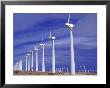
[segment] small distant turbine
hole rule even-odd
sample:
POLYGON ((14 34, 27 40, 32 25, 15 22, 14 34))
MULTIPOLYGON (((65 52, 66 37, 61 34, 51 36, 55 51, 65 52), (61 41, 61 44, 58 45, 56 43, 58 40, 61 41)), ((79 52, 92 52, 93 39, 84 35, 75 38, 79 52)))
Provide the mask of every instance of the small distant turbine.
POLYGON ((67 68, 67 73, 68 71, 68 66, 67 68))
POLYGON ((36 48, 36 45, 34 49, 36 52, 36 73, 38 70, 38 50, 40 49, 36 48))
POLYGON ((57 72, 59 72, 59 68, 57 66, 57 72))
POLYGON ((14 71, 20 70, 19 69, 19 62, 16 62, 14 66, 14 71))
POLYGON ((22 71, 22 60, 19 60, 18 63, 18 70, 22 71))
POLYGON ((64 68, 62 67, 61 69, 63 73, 64 68))
POLYGON ((68 30, 69 28, 70 34, 70 52, 71 64, 71 75, 75 75, 75 65, 74 54, 73 41, 73 34, 72 30, 75 25, 74 26, 71 22, 70 24, 70 13, 69 15, 67 24, 66 22, 65 24, 67 28, 68 30))
POLYGON ((32 57, 31 60, 31 71, 33 71, 33 51, 30 51, 32 57))
POLYGON ((61 68, 59 66, 59 72, 61 72, 61 68))
POLYGON ((86 68, 84 64, 83 66, 84 68, 84 72, 86 72, 86 68))
POLYGON ((50 41, 52 41, 52 73, 55 73, 55 50, 54 41, 56 37, 50 32, 50 36, 49 37, 50 41))
POLYGON ((78 71, 82 72, 82 66, 80 66, 80 70, 78 71))
POLYGON ((55 68, 56 73, 57 72, 57 68, 55 68))
POLYGON ((60 72, 60 68, 58 66, 58 72, 60 72))
POLYGON ((42 72, 45 72, 45 68, 44 57, 44 48, 45 44, 43 42, 43 37, 42 39, 42 43, 40 45, 42 48, 42 72))
POLYGON ((87 70, 88 72, 89 74, 89 70, 87 70))
POLYGON ((22 69, 23 65, 22 67, 23 62, 21 59, 19 63, 20 63, 20 69, 22 72, 23 68, 22 69))
POLYGON ((56 69, 58 73, 58 68, 56 68, 56 69))

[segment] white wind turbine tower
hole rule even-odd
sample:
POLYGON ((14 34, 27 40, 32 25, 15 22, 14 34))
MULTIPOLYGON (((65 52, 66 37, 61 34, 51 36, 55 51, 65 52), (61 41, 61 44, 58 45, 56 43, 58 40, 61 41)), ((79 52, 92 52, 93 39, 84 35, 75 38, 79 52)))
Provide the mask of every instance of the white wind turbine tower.
POLYGON ((27 65, 27 60, 28 58, 27 57, 29 56, 25 55, 26 59, 26 72, 28 68, 27 65))
POLYGON ((21 60, 19 61, 20 65, 20 70, 22 71, 23 70, 22 66, 23 62, 22 64, 23 61, 21 60))
POLYGON ((84 64, 83 66, 84 70, 84 72, 86 72, 86 68, 84 64))
POLYGON ((71 22, 70 24, 70 13, 69 15, 67 24, 66 22, 65 24, 67 28, 68 30, 69 28, 70 34, 70 51, 71 63, 71 75, 75 75, 75 65, 74 54, 73 41, 73 34, 72 30, 75 25, 74 26, 71 22))
POLYGON ((54 41, 56 37, 50 32, 50 34, 49 38, 52 42, 52 73, 55 73, 55 50, 54 41))
POLYGON ((33 71, 33 51, 30 51, 32 57, 31 60, 31 71, 33 71))
POLYGON ((31 68, 30 63, 30 58, 28 58, 29 55, 30 57, 30 54, 27 54, 27 66, 27 70, 30 71, 30 66, 31 68))
POLYGON ((58 72, 60 72, 60 69, 58 67, 58 72))
POLYGON ((68 71, 68 66, 66 71, 67 73, 68 71))
POLYGON ((55 71, 58 72, 58 68, 57 67, 55 71))
POLYGON ((42 43, 40 45, 42 48, 42 72, 45 72, 45 68, 44 57, 44 48, 45 44, 43 42, 43 37, 42 39, 42 43))
POLYGON ((36 45, 34 49, 36 52, 36 73, 38 70, 38 50, 40 49, 36 48, 36 45))

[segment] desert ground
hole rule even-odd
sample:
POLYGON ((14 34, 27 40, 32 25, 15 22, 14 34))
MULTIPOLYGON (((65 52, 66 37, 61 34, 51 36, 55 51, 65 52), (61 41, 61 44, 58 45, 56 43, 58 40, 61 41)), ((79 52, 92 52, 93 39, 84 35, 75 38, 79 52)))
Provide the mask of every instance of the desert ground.
MULTIPOLYGON (((49 72, 45 72, 37 71, 39 72, 31 71, 14 71, 13 75, 60 75, 58 76, 66 75, 70 75, 70 73, 66 72, 59 72, 53 73, 49 72)), ((97 75, 97 73, 93 73, 81 72, 76 72, 75 75, 97 75)))

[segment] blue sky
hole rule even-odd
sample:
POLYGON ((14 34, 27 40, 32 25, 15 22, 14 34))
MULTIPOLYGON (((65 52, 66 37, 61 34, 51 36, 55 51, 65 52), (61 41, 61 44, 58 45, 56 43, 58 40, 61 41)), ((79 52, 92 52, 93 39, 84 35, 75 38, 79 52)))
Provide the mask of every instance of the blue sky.
MULTIPOLYGON (((56 36, 55 43, 56 63, 56 67, 62 67, 66 68, 67 66, 70 70, 70 38, 69 31, 66 29, 65 24, 67 22, 68 14, 66 13, 42 13, 14 13, 13 17, 14 19, 14 48, 14 65, 18 60, 22 59, 23 61, 23 69, 25 69, 25 54, 31 50, 33 50, 35 45, 38 46, 41 42, 43 36, 43 42, 46 44, 45 49, 45 60, 46 70, 49 70, 51 67, 51 56, 52 58, 51 51, 51 43, 49 39, 49 32, 51 31, 56 36)), ((97 14, 95 13, 71 13, 71 16, 70 21, 76 26, 73 28, 74 38, 74 48, 75 58, 76 70, 78 70, 80 69, 80 65, 85 65, 86 67, 86 69, 95 70, 96 72, 97 66, 97 14)), ((41 48, 38 53, 39 63, 39 70, 41 70, 41 64, 42 52, 41 48)), ((35 52, 34 54, 34 60, 35 58, 35 52)))

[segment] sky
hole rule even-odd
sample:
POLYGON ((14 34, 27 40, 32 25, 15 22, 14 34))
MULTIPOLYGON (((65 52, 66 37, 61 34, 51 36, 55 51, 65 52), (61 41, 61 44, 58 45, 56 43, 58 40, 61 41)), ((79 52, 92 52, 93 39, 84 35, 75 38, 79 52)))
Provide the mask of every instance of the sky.
MULTIPOLYGON (((70 71, 70 34, 69 30, 65 27, 65 23, 67 22, 68 17, 68 13, 14 13, 13 16, 13 25, 14 41, 14 45, 13 47, 14 51, 13 56, 14 54, 14 58, 13 60, 14 64, 19 60, 23 59, 23 68, 25 71, 25 59, 26 61, 25 54, 27 54, 30 50, 34 50, 35 45, 36 46, 39 47, 39 45, 42 41, 42 37, 43 39, 43 43, 45 43, 45 63, 46 71, 48 71, 51 69, 52 55, 52 51, 51 42, 49 39, 49 35, 50 31, 53 33, 56 38, 55 41, 55 51, 56 59, 55 57, 56 64, 56 68, 63 67, 64 69, 69 68, 70 71)), ((97 72, 97 14, 95 13, 71 13, 70 16, 71 14, 70 22, 74 24, 75 25, 73 29, 74 45, 73 43, 74 49, 75 61, 76 71, 77 71, 84 68, 83 67, 85 64, 86 69, 95 72, 97 72)), ((42 53, 42 49, 39 49, 38 54, 39 70, 41 70, 42 53)), ((34 53, 34 71, 35 69, 35 51, 34 53)))

